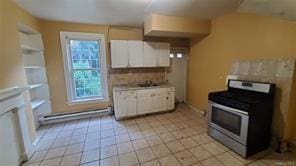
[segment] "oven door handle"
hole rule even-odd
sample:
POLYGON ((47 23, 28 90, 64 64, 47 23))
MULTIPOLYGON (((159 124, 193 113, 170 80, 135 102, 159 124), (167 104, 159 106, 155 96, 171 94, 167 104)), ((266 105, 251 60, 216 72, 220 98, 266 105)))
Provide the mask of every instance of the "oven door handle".
POLYGON ((211 101, 211 105, 215 107, 219 108, 226 111, 238 114, 241 114, 248 115, 248 113, 237 109, 232 108, 225 106, 212 102, 211 101))

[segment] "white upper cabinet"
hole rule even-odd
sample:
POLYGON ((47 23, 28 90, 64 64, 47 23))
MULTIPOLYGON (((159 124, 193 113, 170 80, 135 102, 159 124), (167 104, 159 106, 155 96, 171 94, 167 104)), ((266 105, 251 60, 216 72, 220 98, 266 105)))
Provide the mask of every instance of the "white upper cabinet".
POLYGON ((130 40, 132 41, 127 41, 128 49, 128 61, 129 67, 142 67, 143 65, 143 42, 141 41, 134 41, 130 40))
POLYGON ((111 40, 111 60, 112 68, 124 68, 128 67, 128 42, 125 40, 111 40))
POLYGON ((167 43, 148 42, 129 40, 131 41, 123 40, 111 40, 111 60, 112 68, 126 68, 131 67, 129 68, 144 67, 169 67, 170 65, 170 61, 169 57, 170 51, 170 45, 171 44, 167 43))
POLYGON ((168 43, 158 43, 158 48, 159 52, 157 58, 157 65, 161 67, 169 67, 170 65, 170 56, 169 58, 170 50, 170 44, 168 43))
POLYGON ((144 42, 144 48, 143 65, 145 67, 156 67, 157 65, 157 57, 159 52, 157 43, 153 42, 144 42))

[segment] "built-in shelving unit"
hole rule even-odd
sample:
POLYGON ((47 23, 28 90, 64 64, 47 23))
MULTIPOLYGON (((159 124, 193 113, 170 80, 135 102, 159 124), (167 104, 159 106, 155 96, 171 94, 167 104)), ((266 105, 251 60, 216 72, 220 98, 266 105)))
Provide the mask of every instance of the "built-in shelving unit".
POLYGON ((32 109, 34 109, 38 107, 46 102, 46 100, 45 100, 33 99, 35 100, 31 100, 32 109))
POLYGON ((44 50, 41 34, 36 31, 24 26, 20 26, 19 29, 20 43, 22 51, 23 61, 24 59, 24 67, 26 74, 28 86, 30 87, 29 91, 31 100, 31 106, 33 111, 36 128, 39 126, 39 118, 43 116, 51 113, 51 101, 47 79, 45 67, 44 56, 43 52, 44 50))

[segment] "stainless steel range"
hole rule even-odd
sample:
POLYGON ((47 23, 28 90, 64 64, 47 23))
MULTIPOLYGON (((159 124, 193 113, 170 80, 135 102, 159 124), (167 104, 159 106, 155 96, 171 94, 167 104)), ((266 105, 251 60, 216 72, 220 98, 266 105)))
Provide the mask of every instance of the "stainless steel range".
POLYGON ((269 146, 270 140, 271 126, 274 104, 274 100, 275 84, 244 81, 236 80, 229 80, 228 85, 228 90, 226 91, 214 92, 209 94, 208 123, 208 134, 212 137, 242 156, 247 157, 265 149, 269 146))

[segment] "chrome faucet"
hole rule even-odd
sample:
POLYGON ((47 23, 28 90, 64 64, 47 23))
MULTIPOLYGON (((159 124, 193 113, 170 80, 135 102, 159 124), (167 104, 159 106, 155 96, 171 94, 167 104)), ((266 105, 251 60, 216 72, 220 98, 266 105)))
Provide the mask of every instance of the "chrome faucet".
POLYGON ((147 85, 152 85, 153 83, 153 81, 151 80, 146 80, 145 83, 147 85))

